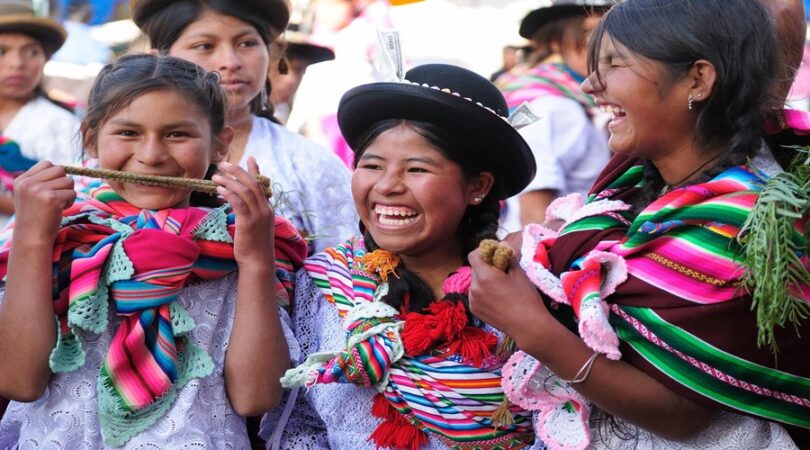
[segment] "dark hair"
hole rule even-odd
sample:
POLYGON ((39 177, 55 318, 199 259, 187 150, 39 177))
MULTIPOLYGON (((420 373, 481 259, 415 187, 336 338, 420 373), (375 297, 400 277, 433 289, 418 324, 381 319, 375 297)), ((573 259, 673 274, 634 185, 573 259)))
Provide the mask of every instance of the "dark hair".
MULTIPOLYGON (((148 38, 151 46, 162 54, 167 54, 170 48, 179 38, 185 28, 195 21, 207 10, 238 19, 251 25, 256 29, 266 46, 271 43, 272 29, 270 24, 262 15, 250 10, 238 2, 222 0, 176 0, 152 14, 142 25, 141 29, 148 38)), ((266 95, 260 94, 251 101, 251 112, 262 117, 275 121, 273 107, 268 100, 271 87, 268 80, 265 84, 266 95)))
MULTIPOLYGON (((705 59, 714 66, 717 75, 710 98, 696 104, 698 114, 695 132, 696 144, 709 151, 726 148, 724 154, 712 168, 695 182, 704 182, 726 168, 743 163, 755 154, 762 144, 764 119, 771 105, 770 87, 775 80, 776 52, 777 47, 771 18, 759 1, 745 0, 628 0, 617 3, 602 19, 593 34, 589 49, 588 68, 601 81, 598 70, 600 48, 603 38, 612 39, 636 54, 662 64, 669 74, 661 81, 660 88, 662 92, 687 74, 696 60, 705 59)), ((663 179, 653 165, 647 161, 645 167, 646 184, 640 203, 649 203, 665 185, 663 179)))
MULTIPOLYGON (((386 119, 373 124, 359 139, 360 144, 355 153, 355 166, 366 149, 374 139, 384 132, 401 125, 408 126, 427 140, 444 156, 460 166, 465 179, 470 180, 485 170, 475 166, 462 156, 470 153, 471 144, 464 136, 453 135, 431 123, 401 119, 386 119)), ((495 239, 498 226, 499 210, 499 203, 495 195, 487 195, 480 204, 468 206, 458 226, 457 233, 461 246, 461 257, 466 263, 466 255, 477 247, 483 239, 495 239)), ((408 293, 410 311, 420 312, 434 300, 431 290, 423 280, 409 270, 401 262, 395 273, 398 277, 389 277, 389 292, 382 300, 398 309, 408 293)), ((378 246, 368 231, 364 230, 364 241, 368 251, 377 250, 378 246)), ((452 298, 462 300, 469 315, 469 308, 466 296, 456 296, 452 298)))
POLYGON ((531 40, 533 49, 527 60, 529 64, 533 66, 540 63, 554 53, 553 46, 554 42, 562 48, 565 43, 574 42, 578 49, 584 48, 587 44, 586 34, 584 28, 584 22, 588 15, 582 14, 562 18, 554 20, 538 28, 532 36, 531 40))
MULTIPOLYGON (((208 118, 213 139, 218 139, 217 135, 222 131, 225 125, 225 95, 219 84, 219 76, 215 73, 206 71, 195 64, 179 58, 146 54, 131 54, 122 57, 104 67, 99 73, 89 93, 87 110, 80 127, 84 146, 88 148, 96 145, 98 131, 108 118, 145 93, 162 90, 178 92, 187 100, 198 107, 200 112, 208 118)), ((210 204, 211 196, 199 197, 195 192, 192 196, 192 205, 210 204)), ((206 178, 211 178, 213 168, 209 168, 206 178)))

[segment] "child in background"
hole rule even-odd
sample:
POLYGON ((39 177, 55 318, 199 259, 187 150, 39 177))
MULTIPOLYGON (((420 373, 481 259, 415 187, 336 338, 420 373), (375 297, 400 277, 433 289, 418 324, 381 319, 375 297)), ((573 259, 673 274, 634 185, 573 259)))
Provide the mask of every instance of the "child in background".
POLYGON ((289 365, 287 315, 279 306, 288 296, 288 273, 305 256, 306 244, 286 220, 276 217, 255 178, 259 167, 250 159, 248 171, 223 162, 233 131, 225 126, 225 98, 216 76, 189 62, 168 56, 130 55, 110 64, 100 73, 90 95, 88 112, 82 124, 83 143, 102 168, 145 174, 204 178, 218 162, 220 173, 212 177, 225 204, 207 207, 187 190, 116 182, 100 183, 77 195, 63 169, 44 160, 19 177, 15 184, 16 220, 13 237, 0 246, 0 275, 7 277, 0 309, 0 394, 14 400, 0 423, 0 448, 33 446, 54 440, 67 448, 200 446, 206 448, 249 447, 243 416, 259 414, 277 405, 282 390, 277 381, 289 365))

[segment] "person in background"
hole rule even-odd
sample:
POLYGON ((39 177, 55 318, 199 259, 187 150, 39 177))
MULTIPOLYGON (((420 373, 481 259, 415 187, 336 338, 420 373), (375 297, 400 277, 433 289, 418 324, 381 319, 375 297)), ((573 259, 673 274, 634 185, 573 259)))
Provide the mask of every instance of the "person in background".
MULTIPOLYGON (((510 401, 535 404, 535 430, 542 436, 551 436, 559 423, 580 423, 578 448, 699 448, 703 449, 808 448, 810 433, 810 361, 805 357, 810 326, 806 313, 810 299, 810 261, 807 254, 807 211, 760 201, 776 192, 807 199, 807 155, 795 147, 810 147, 810 121, 792 123, 785 119, 775 131, 769 122, 785 101, 773 93, 782 82, 783 49, 795 44, 776 34, 771 14, 761 3, 747 0, 622 0, 605 15, 594 32, 589 51, 589 76, 581 87, 612 112, 609 146, 615 154, 586 199, 579 197, 559 199, 550 208, 564 224, 557 231, 532 223, 513 244, 520 254, 505 273, 493 270, 475 254, 469 255, 474 274, 469 303, 474 314, 513 337, 521 350, 508 364, 516 368, 504 381, 510 401), (775 257, 785 265, 768 266, 775 257)), ((561 442, 545 439, 550 447, 561 442)))
POLYGON ((62 23, 68 34, 64 45, 53 56, 53 60, 85 66, 92 64, 104 65, 109 61, 112 55, 111 49, 107 45, 93 37, 89 23, 93 14, 93 5, 87 0, 71 0, 67 6, 68 10, 66 20, 62 23))
MULTIPOLYGON (((31 3, 23 0, 0 1, 0 142, 0 165, 4 170, 3 178, 8 180, 32 166, 36 161, 48 160, 58 164, 68 164, 78 162, 81 156, 81 146, 78 134, 80 121, 67 107, 50 99, 42 87, 43 66, 65 41, 66 31, 53 19, 35 16, 31 3)), ((14 202, 9 189, 12 183, 7 180, 0 195, 0 226, 4 226, 14 212, 14 202)))
POLYGON ((269 99, 274 108, 274 115, 281 123, 287 123, 296 93, 308 67, 313 64, 333 60, 336 56, 330 48, 312 43, 309 36, 299 31, 287 29, 283 39, 275 42, 271 46, 271 62, 268 75, 272 88, 269 99))
POLYGON ((184 58, 220 75, 222 86, 228 97, 227 125, 235 130, 227 161, 244 167, 249 157, 255 157, 263 173, 270 177, 278 194, 274 200, 277 213, 291 220, 311 241, 315 252, 340 242, 341 236, 357 232, 357 217, 351 202, 349 172, 332 152, 272 121, 272 107, 269 103, 268 69, 270 56, 268 47, 286 27, 289 17, 287 2, 282 0, 133 0, 131 4, 133 20, 149 38, 151 47, 161 53, 184 58))
POLYGON ((534 49, 529 58, 531 69, 502 76, 497 80, 512 111, 525 102, 531 111, 542 119, 520 129, 521 133, 531 147, 537 161, 538 173, 530 185, 518 196, 508 199, 501 225, 508 232, 518 231, 525 224, 544 222, 548 205, 556 198, 573 193, 585 194, 610 157, 605 130, 598 120, 600 115, 592 98, 579 88, 587 72, 586 55, 588 38, 598 22, 599 16, 613 4, 614 0, 554 0, 551 4, 532 11, 524 17, 519 28, 520 35, 532 41, 534 49))

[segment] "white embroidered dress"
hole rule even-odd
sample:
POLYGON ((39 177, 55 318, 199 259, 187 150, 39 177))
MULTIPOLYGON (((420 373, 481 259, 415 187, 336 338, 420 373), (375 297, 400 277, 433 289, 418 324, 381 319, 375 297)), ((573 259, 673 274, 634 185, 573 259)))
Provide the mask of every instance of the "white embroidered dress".
MULTIPOLYGON (((227 397, 223 373, 224 361, 235 312, 237 275, 232 274, 222 278, 189 286, 181 292, 178 302, 196 322, 196 328, 188 334, 189 338, 210 355, 214 362, 214 372, 207 377, 191 380, 178 390, 176 399, 167 413, 145 431, 136 435, 120 449, 251 449, 243 417, 234 412, 227 397)), ((39 399, 30 403, 11 402, 0 424, 0 450, 13 449, 103 449, 98 413, 96 382, 99 370, 115 330, 120 322, 114 316, 110 307, 110 326, 103 334, 82 333, 81 337, 87 354, 86 364, 77 371, 53 375, 45 394, 39 399)), ((299 354, 289 324, 289 318, 286 312, 280 309, 282 328, 294 355, 299 354)))

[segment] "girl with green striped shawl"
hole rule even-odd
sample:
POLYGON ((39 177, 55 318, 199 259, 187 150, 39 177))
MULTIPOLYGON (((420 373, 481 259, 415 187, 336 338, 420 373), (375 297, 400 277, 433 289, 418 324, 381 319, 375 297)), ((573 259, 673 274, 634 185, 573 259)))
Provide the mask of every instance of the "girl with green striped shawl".
POLYGON ((777 46, 769 14, 760 3, 746 0, 624 0, 607 13, 594 34, 589 59, 591 74, 582 87, 612 114, 609 144, 615 155, 585 200, 575 196, 559 199, 546 216, 563 224, 556 231, 541 225, 528 225, 515 247, 522 253, 506 274, 491 269, 474 253, 469 257, 474 272, 470 298, 472 313, 512 336, 521 349, 504 369, 504 389, 511 401, 534 411, 535 430, 550 448, 790 448, 806 445, 810 426, 810 340, 810 281, 807 251, 808 181, 807 154, 785 145, 810 146, 807 117, 793 111, 772 114, 777 104, 767 96, 776 79, 777 46))

